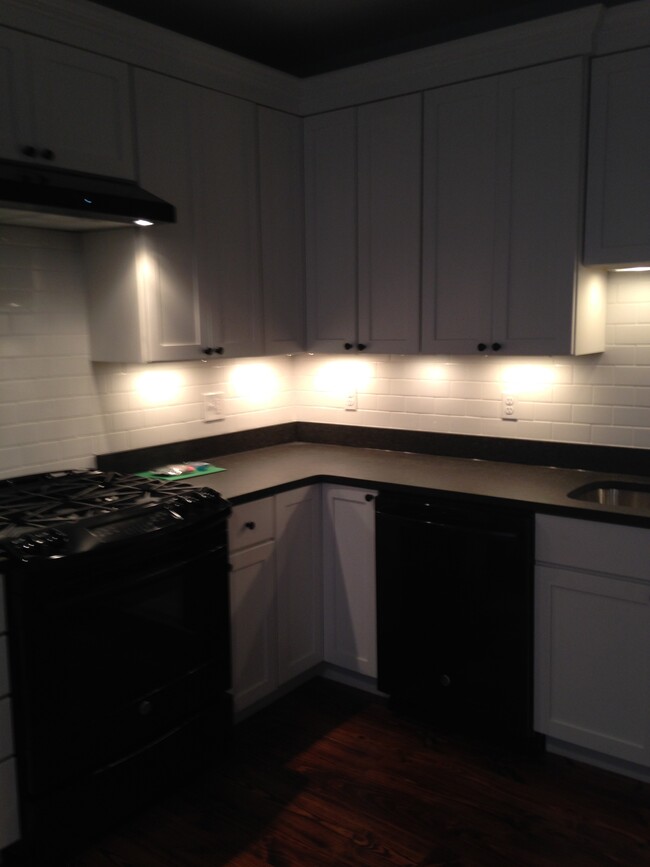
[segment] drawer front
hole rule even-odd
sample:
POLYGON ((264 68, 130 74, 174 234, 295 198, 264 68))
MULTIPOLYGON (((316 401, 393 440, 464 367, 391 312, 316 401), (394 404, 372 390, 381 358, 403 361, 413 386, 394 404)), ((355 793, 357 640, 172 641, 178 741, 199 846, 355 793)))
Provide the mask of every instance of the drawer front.
POLYGON ((241 550, 271 540, 275 537, 274 516, 274 500, 272 496, 234 507, 229 520, 229 544, 231 552, 241 550))
POLYGON ((4 760, 14 752, 13 733, 11 715, 11 703, 9 698, 0 699, 0 761, 4 760))
POLYGON ((547 515, 536 515, 536 562, 555 564, 590 571, 605 573, 650 581, 650 530, 642 528, 547 515))

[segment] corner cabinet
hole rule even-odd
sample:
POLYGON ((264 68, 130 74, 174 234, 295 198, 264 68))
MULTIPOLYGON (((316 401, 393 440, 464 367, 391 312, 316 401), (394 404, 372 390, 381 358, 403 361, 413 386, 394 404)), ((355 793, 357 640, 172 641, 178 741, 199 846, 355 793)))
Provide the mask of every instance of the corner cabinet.
POLYGON ((582 354, 603 351, 605 316, 604 278, 598 273, 588 273, 578 266, 581 242, 583 154, 586 113, 585 69, 582 60, 568 60, 428 91, 424 98, 422 348, 423 353, 582 354))
POLYGON ((650 147, 650 47, 593 59, 589 144, 585 249, 584 261, 592 264, 631 265, 650 262, 650 162, 647 157, 650 147))
POLYGON ((318 485, 297 489, 234 507, 229 524, 231 572, 230 584, 234 709, 237 714, 271 695, 280 687, 322 662, 322 580, 320 564, 321 537, 320 494, 318 485))
POLYGON ((376 574, 375 565, 375 507, 376 491, 330 485, 323 485, 323 557, 324 583, 325 661, 351 672, 373 678, 377 676, 376 574))
POLYGON ((417 353, 418 345, 420 261, 421 97, 416 94, 314 116, 305 119, 307 347, 310 351, 333 352, 417 353))
POLYGON ((536 523, 536 729, 558 741, 650 768, 650 568, 650 530, 539 514, 536 523))
POLYGON ((97 174, 130 179, 135 177, 129 71, 126 64, 82 50, 8 29, 0 29, 0 158, 25 162, 26 167, 52 166, 97 174))
POLYGON ((239 357, 293 351, 302 345, 303 250, 302 239, 301 131, 295 117, 261 109, 249 102, 143 70, 134 71, 140 178, 143 187, 171 202, 177 208, 177 224, 84 233, 83 239, 90 310, 92 359, 96 361, 139 362, 192 360, 208 356, 239 357), (264 317, 269 322, 265 342, 264 317))

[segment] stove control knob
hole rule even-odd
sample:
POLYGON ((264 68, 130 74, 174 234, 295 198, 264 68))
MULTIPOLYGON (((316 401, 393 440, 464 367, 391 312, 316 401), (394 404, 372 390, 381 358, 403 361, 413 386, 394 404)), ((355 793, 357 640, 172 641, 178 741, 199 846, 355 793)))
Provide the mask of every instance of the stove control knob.
POLYGON ((42 530, 32 533, 23 535, 13 540, 12 544, 15 551, 19 556, 32 556, 51 557, 62 551, 65 547, 68 541, 67 537, 61 530, 42 530))

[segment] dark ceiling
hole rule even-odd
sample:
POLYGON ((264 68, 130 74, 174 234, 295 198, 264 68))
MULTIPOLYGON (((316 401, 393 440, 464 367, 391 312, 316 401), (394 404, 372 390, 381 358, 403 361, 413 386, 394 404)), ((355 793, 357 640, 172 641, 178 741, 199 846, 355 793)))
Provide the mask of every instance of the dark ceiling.
MULTIPOLYGON (((505 26, 594 4, 594 0, 495 0, 488 2, 482 0, 94 0, 100 4, 219 47, 285 72, 302 77, 342 68, 505 26)), ((630 0, 604 0, 604 6, 619 5, 630 0)))

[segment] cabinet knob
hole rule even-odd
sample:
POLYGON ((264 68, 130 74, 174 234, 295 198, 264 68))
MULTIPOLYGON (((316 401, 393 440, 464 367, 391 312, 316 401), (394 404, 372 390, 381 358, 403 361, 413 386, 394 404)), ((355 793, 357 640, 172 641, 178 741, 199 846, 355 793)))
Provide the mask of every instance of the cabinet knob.
POLYGON ((31 158, 36 156, 36 149, 32 146, 24 146, 22 149, 22 153, 23 155, 31 158))
POLYGON ((347 350, 349 350, 353 348, 353 344, 348 342, 347 341, 344 345, 344 349, 347 350))
POLYGON ((138 706, 138 713, 142 716, 146 716, 150 715, 153 709, 153 705, 151 701, 147 700, 142 700, 138 706))
POLYGON ((359 343, 357 346, 358 350, 362 351, 366 349, 367 348, 367 344, 359 343))
POLYGON ((214 350, 210 347, 206 347, 202 349, 202 353, 209 356, 210 355, 212 355, 214 350))
POLYGON ((487 344, 483 343, 479 343, 478 345, 477 343, 477 350, 481 352, 485 351, 487 348, 487 344))
POLYGON ((252 530, 255 529, 256 525, 254 521, 247 521, 244 526, 248 529, 252 530))
POLYGON ((47 160, 53 160, 55 156, 54 152, 51 149, 47 148, 41 151, 41 157, 47 160))
POLYGON ((492 343, 491 347, 493 351, 499 351, 502 347, 502 346, 500 343, 496 342, 493 343, 492 343))
POLYGON ((224 353, 224 348, 222 347, 216 347, 214 350, 215 353, 221 355, 225 354, 224 353))
POLYGON ((370 502, 374 500, 375 498, 375 496, 371 494, 366 494, 365 496, 365 500, 368 502, 370 502))
POLYGON ((443 687, 447 687, 451 685, 451 678, 447 675, 445 674, 440 677, 440 683, 443 687))

